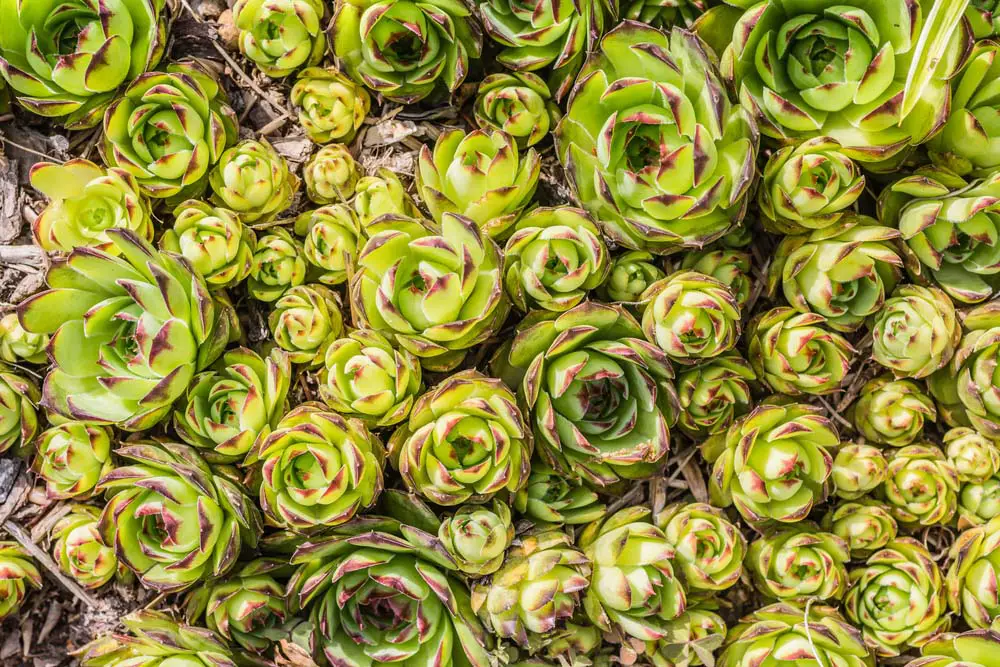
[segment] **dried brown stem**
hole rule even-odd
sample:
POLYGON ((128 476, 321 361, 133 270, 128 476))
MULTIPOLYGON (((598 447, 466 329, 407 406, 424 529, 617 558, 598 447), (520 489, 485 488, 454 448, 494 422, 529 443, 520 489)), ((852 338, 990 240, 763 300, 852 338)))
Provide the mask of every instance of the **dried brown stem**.
POLYGON ((291 118, 290 114, 284 109, 270 99, 267 95, 239 65, 218 43, 212 41, 212 45, 227 63, 253 91, 257 93, 264 102, 281 118, 291 118))

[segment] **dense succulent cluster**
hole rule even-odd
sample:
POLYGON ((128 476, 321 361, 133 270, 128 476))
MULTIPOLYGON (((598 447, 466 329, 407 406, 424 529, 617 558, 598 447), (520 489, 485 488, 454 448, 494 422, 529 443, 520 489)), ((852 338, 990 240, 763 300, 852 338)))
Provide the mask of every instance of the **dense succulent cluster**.
POLYGON ((142 587, 157 592, 147 608, 78 651, 81 667, 781 667, 1000 667, 1000 2, 984 0, 237 0, 230 8, 157 0, 0 0, 0 115, 12 178, 0 178, 0 242, 13 239, 21 212, 44 259, 46 287, 15 279, 34 249, 0 248, 0 334, 0 604, 2 663, 39 618, 43 569, 85 589, 142 587), (208 45, 226 62, 182 58, 208 45), (35 195, 7 194, 18 177, 35 195), (24 471, 8 495, 6 470, 24 471))

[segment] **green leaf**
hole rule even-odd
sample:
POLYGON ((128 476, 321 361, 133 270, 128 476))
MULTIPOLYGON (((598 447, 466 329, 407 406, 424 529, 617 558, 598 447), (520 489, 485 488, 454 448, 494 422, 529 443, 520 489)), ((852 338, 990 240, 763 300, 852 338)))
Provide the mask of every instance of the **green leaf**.
POLYGON ((954 67, 957 63, 947 63, 946 58, 951 47, 951 43, 960 27, 969 0, 939 0, 934 3, 925 21, 915 47, 907 77, 901 109, 900 118, 905 118, 914 110, 922 96, 925 88, 931 81, 948 76, 952 72, 941 72, 942 65, 954 67))

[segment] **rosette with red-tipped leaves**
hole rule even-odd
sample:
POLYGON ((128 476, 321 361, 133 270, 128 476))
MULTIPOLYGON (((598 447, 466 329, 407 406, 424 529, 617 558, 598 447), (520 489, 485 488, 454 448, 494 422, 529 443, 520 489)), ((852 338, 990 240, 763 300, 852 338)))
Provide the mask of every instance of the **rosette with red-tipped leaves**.
POLYGON ((261 520, 257 509, 244 488, 225 474, 210 467, 194 448, 182 444, 140 441, 127 443, 115 453, 130 462, 112 470, 103 477, 97 488, 112 495, 101 516, 100 529, 106 544, 113 545, 119 561, 135 573, 146 587, 163 592, 174 592, 226 574, 235 564, 244 546, 254 548, 262 531, 261 520))
POLYGON ((46 276, 49 288, 20 304, 18 313, 23 327, 28 331, 53 334, 49 348, 52 365, 43 386, 43 401, 48 408, 71 419, 118 425, 127 430, 146 430, 166 417, 174 400, 181 396, 195 375, 217 359, 237 328, 232 306, 209 293, 204 278, 179 256, 159 251, 128 230, 107 230, 116 247, 117 256, 89 248, 77 248, 65 262, 53 265, 46 276))

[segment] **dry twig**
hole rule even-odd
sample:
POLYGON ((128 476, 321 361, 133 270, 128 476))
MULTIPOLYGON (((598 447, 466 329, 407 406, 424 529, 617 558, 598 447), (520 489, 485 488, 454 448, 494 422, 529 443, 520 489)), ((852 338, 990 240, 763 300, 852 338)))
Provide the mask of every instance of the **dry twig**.
POLYGON ((238 73, 244 83, 260 96, 260 99, 264 101, 273 111, 277 113, 278 117, 287 119, 292 116, 286 110, 271 100, 267 95, 225 50, 225 49, 213 40, 212 45, 234 72, 238 73))
POLYGON ((0 139, 3 143, 11 145, 27 153, 35 155, 56 163, 63 163, 63 160, 20 144, 4 136, 0 135, 0 139))

